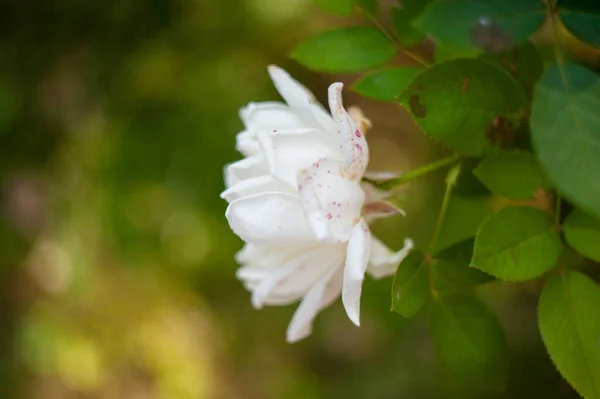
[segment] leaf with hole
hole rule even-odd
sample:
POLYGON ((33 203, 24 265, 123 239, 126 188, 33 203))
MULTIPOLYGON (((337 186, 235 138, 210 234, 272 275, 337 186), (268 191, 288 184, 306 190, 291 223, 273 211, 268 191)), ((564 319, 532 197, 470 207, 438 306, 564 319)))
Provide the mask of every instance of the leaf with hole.
POLYGON ((596 216, 600 218, 600 133, 600 77, 582 66, 572 63, 565 63, 561 65, 554 64, 544 74, 535 88, 530 121, 533 146, 542 165, 545 169, 548 177, 563 195, 584 210, 592 212, 596 216))
POLYGON ((396 50, 393 44, 378 30, 368 27, 347 27, 323 31, 311 37, 292 51, 290 57, 310 69, 321 72, 334 73, 354 73, 376 68, 383 66, 396 55, 396 50))
POLYGON ((527 106, 527 100, 524 90, 503 70, 487 62, 473 59, 456 59, 433 65, 419 74, 398 98, 401 104, 410 111, 416 122, 427 135, 454 150, 472 156, 480 156, 490 151, 502 136, 510 134, 510 127, 514 125, 527 106))
POLYGON ((435 43, 452 47, 458 50, 482 50, 488 52, 500 51, 508 49, 523 43, 537 30, 541 27, 546 15, 546 8, 541 0, 487 0, 483 1, 463 0, 434 1, 424 12, 417 24, 435 43))
POLYGON ((567 270, 560 275, 556 275, 547 281, 540 298, 538 308, 538 324, 542 339, 554 364, 567 381, 584 397, 590 399, 600 399, 600 313, 597 308, 600 303, 600 287, 586 276, 578 272, 567 270))
POLYGON ((474 252, 470 265, 503 280, 510 281, 522 281, 532 279, 541 275, 553 267, 558 260, 562 249, 560 239, 556 231, 552 220, 546 213, 536 208, 519 206, 505 208, 492 215, 482 223, 476 236, 474 252))

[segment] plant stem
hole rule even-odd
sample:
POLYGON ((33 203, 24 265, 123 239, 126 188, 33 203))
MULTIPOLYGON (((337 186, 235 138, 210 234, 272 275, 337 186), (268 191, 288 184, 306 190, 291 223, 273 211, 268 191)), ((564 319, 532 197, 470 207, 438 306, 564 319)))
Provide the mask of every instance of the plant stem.
POLYGON ((443 167, 457 162, 460 158, 460 156, 454 153, 452 156, 438 160, 432 163, 424 165, 405 174, 399 177, 381 182, 368 181, 372 184, 380 189, 389 190, 400 186, 443 167))
POLYGON ((449 202, 453 187, 455 186, 460 170, 460 164, 457 164, 449 171, 446 180, 446 187, 440 210, 433 233, 427 248, 427 255, 428 257, 432 256, 434 250, 444 221, 449 202))
POLYGON ((398 50, 404 54, 420 64, 426 68, 430 66, 429 62, 417 54, 405 48, 377 19, 377 18, 365 11, 362 7, 358 7, 361 12, 390 40, 398 50))

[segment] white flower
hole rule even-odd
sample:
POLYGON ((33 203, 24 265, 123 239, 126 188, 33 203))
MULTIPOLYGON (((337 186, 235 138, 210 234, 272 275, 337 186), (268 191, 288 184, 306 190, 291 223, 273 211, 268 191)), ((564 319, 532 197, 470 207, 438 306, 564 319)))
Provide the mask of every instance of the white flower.
POLYGON ((246 129, 238 134, 236 147, 246 158, 226 166, 225 178, 227 189, 220 195, 230 203, 225 214, 232 229, 247 244, 235 257, 242 266, 236 274, 251 292, 253 306, 258 309, 266 305, 286 305, 302 299, 288 328, 287 341, 294 342, 309 336, 315 316, 341 294, 344 307, 350 320, 358 326, 362 282, 366 270, 376 278, 391 274, 413 245, 409 239, 401 251, 393 253, 370 233, 365 218, 396 213, 395 209, 383 201, 382 193, 369 186, 368 199, 361 183, 369 158, 368 147, 364 134, 343 107, 341 96, 342 83, 334 83, 329 88, 330 115, 315 99, 309 91, 278 67, 270 66, 269 73, 277 89, 286 102, 251 103, 239 112, 246 129))

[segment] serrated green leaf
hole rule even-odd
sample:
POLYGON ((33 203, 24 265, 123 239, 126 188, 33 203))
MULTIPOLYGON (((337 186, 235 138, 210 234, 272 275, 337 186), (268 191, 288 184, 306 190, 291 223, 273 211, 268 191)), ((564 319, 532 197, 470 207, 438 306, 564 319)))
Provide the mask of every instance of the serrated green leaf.
POLYGON ((527 106, 526 96, 522 88, 505 72, 487 62, 471 59, 456 59, 431 66, 416 77, 406 90, 399 97, 400 103, 409 110, 424 132, 434 139, 454 150, 473 156, 479 156, 489 151, 503 134, 508 134, 512 122, 508 116, 517 114, 527 106))
POLYGON ((441 297, 433 303, 430 314, 430 325, 432 341, 436 352, 440 360, 453 374, 458 380, 468 380, 471 384, 490 390, 497 390, 505 387, 508 374, 508 359, 507 346, 503 330, 496 316, 492 313, 473 297, 461 295, 452 295, 441 297))
POLYGON ((600 287, 587 277, 579 272, 566 270, 562 275, 557 275, 548 280, 541 295, 538 308, 538 322, 543 341, 554 364, 567 381, 584 397, 588 399, 600 399, 600 313, 597 308, 600 303, 600 287))
POLYGON ((473 253, 474 243, 474 238, 469 238, 453 245, 441 251, 435 255, 436 262, 435 269, 445 278, 462 286, 474 285, 488 282, 494 279, 491 275, 482 272, 482 271, 469 267, 470 261, 473 253))
POLYGON ((559 0, 557 3, 557 10, 564 25, 576 36, 582 40, 596 47, 600 47, 600 2, 593 0, 559 0))
POLYGON ((380 71, 364 76, 353 85, 353 90, 362 95, 369 98, 382 101, 392 101, 401 93, 402 93, 414 78, 422 69, 414 67, 395 67, 380 71))
POLYGON ((487 188, 495 194, 513 199, 534 199, 536 190, 547 190, 552 186, 547 179, 543 170, 533 155, 529 153, 517 151, 511 151, 509 152, 501 152, 493 154, 484 159, 473 172, 487 188))
POLYGON ((535 47, 529 42, 518 47, 505 51, 492 53, 488 53, 480 55, 479 59, 492 63, 504 69, 515 79, 519 82, 529 96, 531 96, 534 85, 541 76, 543 72, 543 65, 541 56, 535 47))
POLYGON ((413 21, 421 14, 424 9, 432 0, 406 0, 402 2, 402 6, 392 8, 391 13, 392 26, 400 42, 401 43, 406 46, 411 46, 425 39, 425 33, 413 26, 413 21))
POLYGON ((488 0, 484 1, 464 0, 439 0, 433 2, 424 12, 417 24, 421 29, 427 33, 434 42, 458 49, 471 50, 483 50, 488 52, 505 50, 518 45, 528 39, 543 23, 546 13, 546 8, 542 1, 536 0, 488 0))
POLYGON ((476 238, 473 256, 470 265, 503 280, 510 281, 522 281, 531 279, 539 276, 550 269, 556 264, 562 249, 560 239, 554 227, 553 222, 547 214, 536 208, 519 206, 505 208, 491 216, 481 225, 476 238))
POLYGON ((378 30, 368 27, 346 27, 342 28, 323 31, 310 38, 292 51, 291 57, 308 68, 316 71, 332 73, 355 73, 383 66, 395 56, 396 50, 392 43, 378 30))
POLYGON ((394 278, 392 290, 392 309, 406 317, 411 317, 418 313, 426 304, 430 297, 430 293, 426 267, 427 267, 423 253, 417 250, 413 250, 400 264, 397 269, 394 278))
POLYGON ((540 161, 550 179, 563 195, 583 209, 590 211, 600 217, 600 130, 600 79, 594 73, 579 65, 572 63, 566 63, 560 66, 555 64, 546 71, 535 88, 530 122, 533 145, 540 161))
POLYGON ((565 237, 570 246, 577 250, 581 254, 586 257, 600 263, 600 220, 580 210, 576 209, 565 219, 563 226, 565 237))

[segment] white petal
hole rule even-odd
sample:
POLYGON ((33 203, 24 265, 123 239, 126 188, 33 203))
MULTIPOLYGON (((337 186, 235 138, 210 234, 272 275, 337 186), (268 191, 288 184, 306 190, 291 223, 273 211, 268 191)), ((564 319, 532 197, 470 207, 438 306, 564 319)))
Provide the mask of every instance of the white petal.
POLYGON ((338 161, 328 158, 318 160, 308 168, 299 172, 298 177, 298 186, 304 212, 310 225, 318 239, 329 242, 344 242, 348 240, 355 224, 359 219, 364 200, 364 194, 358 182, 349 180, 343 176, 342 166, 338 161))
POLYGON ((236 135, 236 150, 242 154, 247 157, 254 155, 260 154, 260 150, 256 136, 255 131, 245 130, 236 135))
POLYGON ((341 268, 345 254, 343 245, 319 245, 311 248, 293 247, 289 246, 289 251, 286 256, 284 252, 278 252, 285 255, 279 258, 276 268, 271 269, 271 274, 262 280, 253 292, 252 301, 254 307, 258 309, 271 300, 282 298, 291 298, 298 299, 307 293, 319 280, 325 274, 334 269, 341 268))
POLYGON ((310 91, 304 86, 294 79, 284 70, 274 65, 268 66, 268 71, 277 90, 291 108, 300 115, 315 128, 321 128, 331 133, 335 132, 336 128, 336 124, 331 117, 310 91))
POLYGON ((250 103, 245 107, 240 110, 240 116, 247 130, 252 132, 291 129, 296 129, 306 127, 306 122, 303 116, 289 107, 288 105, 278 102, 263 102, 261 103, 250 103))
POLYGON ((300 201, 297 197, 288 194, 276 192, 268 192, 238 199, 230 203, 225 213, 232 231, 245 241, 255 244, 268 243, 299 243, 314 242, 315 238, 303 214, 300 201))
POLYGON ((311 334, 313 321, 318 313, 332 303, 339 295, 341 288, 341 268, 330 270, 327 274, 322 277, 306 295, 294 314, 286 332, 286 338, 287 342, 292 343, 302 340, 311 334))
POLYGON ((358 326, 360 325, 360 300, 362 288, 362 283, 364 279, 364 274, 367 268, 370 256, 371 242, 371 236, 370 231, 365 221, 362 219, 356 225, 349 240, 347 250, 346 261, 344 269, 344 274, 342 294, 342 301, 347 314, 351 321, 358 326))
POLYGON ((341 91, 343 87, 343 83, 334 83, 329 88, 329 103, 332 115, 337 124, 339 144, 342 151, 344 169, 352 179, 361 179, 365 171, 369 158, 368 145, 364 135, 343 107, 341 91))
POLYGON ((368 269, 369 274, 376 279, 388 276, 394 274, 398 266, 401 262, 409 253, 412 249, 414 245, 411 239, 407 238, 404 241, 404 247, 400 250, 396 252, 392 252, 389 248, 376 238, 372 236, 371 243, 371 250, 370 263, 368 269))
POLYGON ((268 166, 262 155, 256 155, 232 163, 225 166, 225 178, 224 178, 226 187, 228 188, 244 180, 253 178, 269 174, 268 166))
POLYGON ((311 129, 305 129, 293 131, 284 131, 275 133, 267 132, 262 132, 259 136, 259 143, 267 162, 271 174, 292 187, 297 188, 297 174, 299 170, 307 167, 320 158, 329 157, 333 157, 339 154, 339 150, 336 147, 335 137, 325 134, 323 131, 311 129))
POLYGON ((240 198, 266 192, 281 192, 293 194, 288 185, 285 184, 269 175, 265 175, 240 181, 240 182, 230 187, 221 193, 221 198, 225 199, 228 203, 240 198))

